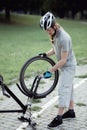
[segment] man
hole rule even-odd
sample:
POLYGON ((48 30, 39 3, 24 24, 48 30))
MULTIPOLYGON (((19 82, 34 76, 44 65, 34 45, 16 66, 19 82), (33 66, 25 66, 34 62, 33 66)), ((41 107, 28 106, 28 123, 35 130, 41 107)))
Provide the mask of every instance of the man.
POLYGON ((76 63, 76 59, 74 53, 72 49, 72 42, 71 38, 67 32, 57 23, 56 23, 54 15, 50 12, 47 12, 40 20, 40 24, 41 28, 47 32, 50 35, 52 43, 52 48, 47 52, 46 53, 47 56, 51 56, 51 55, 55 54, 58 60, 58 62, 49 70, 50 72, 51 73, 57 70, 58 68, 59 72, 58 90, 59 98, 59 104, 58 113, 57 115, 48 126, 49 127, 51 128, 54 127, 61 125, 63 123, 63 119, 66 118, 75 118, 74 106, 73 97, 73 81, 75 74, 76 63), (67 110, 64 114, 64 108, 68 108, 68 112, 67 110))

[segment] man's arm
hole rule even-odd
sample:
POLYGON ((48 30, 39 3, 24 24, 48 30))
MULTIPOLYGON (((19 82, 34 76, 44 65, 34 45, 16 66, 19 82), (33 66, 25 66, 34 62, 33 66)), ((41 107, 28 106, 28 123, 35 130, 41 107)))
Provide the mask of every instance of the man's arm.
POLYGON ((58 61, 50 70, 50 72, 53 72, 57 70, 58 69, 62 68, 66 62, 67 61, 68 53, 69 52, 62 52, 61 55, 61 60, 58 61))
POLYGON ((52 48, 47 52, 46 53, 47 56, 51 56, 51 55, 55 54, 54 49, 52 48))

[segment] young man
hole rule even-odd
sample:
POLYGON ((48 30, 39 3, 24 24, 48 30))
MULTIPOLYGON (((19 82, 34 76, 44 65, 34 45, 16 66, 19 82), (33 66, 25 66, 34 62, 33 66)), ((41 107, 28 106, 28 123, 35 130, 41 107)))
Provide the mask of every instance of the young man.
POLYGON ((74 106, 73 97, 73 81, 75 74, 76 63, 76 59, 74 53, 72 49, 72 42, 71 38, 67 32, 57 23, 56 23, 54 15, 50 12, 47 12, 40 20, 40 24, 41 28, 47 32, 50 36, 52 41, 52 49, 47 52, 46 53, 47 56, 51 56, 51 55, 55 54, 58 60, 58 62, 49 70, 51 73, 59 69, 59 78, 58 85, 59 103, 58 113, 57 115, 48 126, 50 128, 58 126, 63 123, 63 119, 66 118, 75 118, 74 106), (68 112, 67 110, 64 114, 64 108, 68 108, 68 112))

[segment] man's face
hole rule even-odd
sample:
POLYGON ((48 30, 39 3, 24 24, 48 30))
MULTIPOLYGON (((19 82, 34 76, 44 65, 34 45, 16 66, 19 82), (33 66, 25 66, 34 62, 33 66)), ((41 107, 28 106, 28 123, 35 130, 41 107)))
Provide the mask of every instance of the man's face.
POLYGON ((47 33, 52 36, 53 34, 54 36, 55 30, 52 28, 50 28, 46 30, 47 33))

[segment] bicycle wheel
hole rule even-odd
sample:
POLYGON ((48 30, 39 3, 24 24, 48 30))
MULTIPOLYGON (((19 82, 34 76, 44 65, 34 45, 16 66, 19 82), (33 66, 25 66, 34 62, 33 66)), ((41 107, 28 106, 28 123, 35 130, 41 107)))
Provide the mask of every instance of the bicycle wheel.
POLYGON ((58 70, 57 70, 53 73, 51 78, 47 79, 42 78, 40 79, 38 87, 35 93, 33 92, 35 91, 31 91, 32 85, 34 83, 35 79, 35 77, 43 75, 44 72, 48 70, 53 66, 55 65, 55 62, 51 59, 45 56, 39 55, 37 56, 32 58, 27 61, 23 66, 20 73, 20 82, 22 89, 26 92, 29 97, 38 98, 43 98, 45 97, 53 91, 57 84, 59 76, 58 70))

